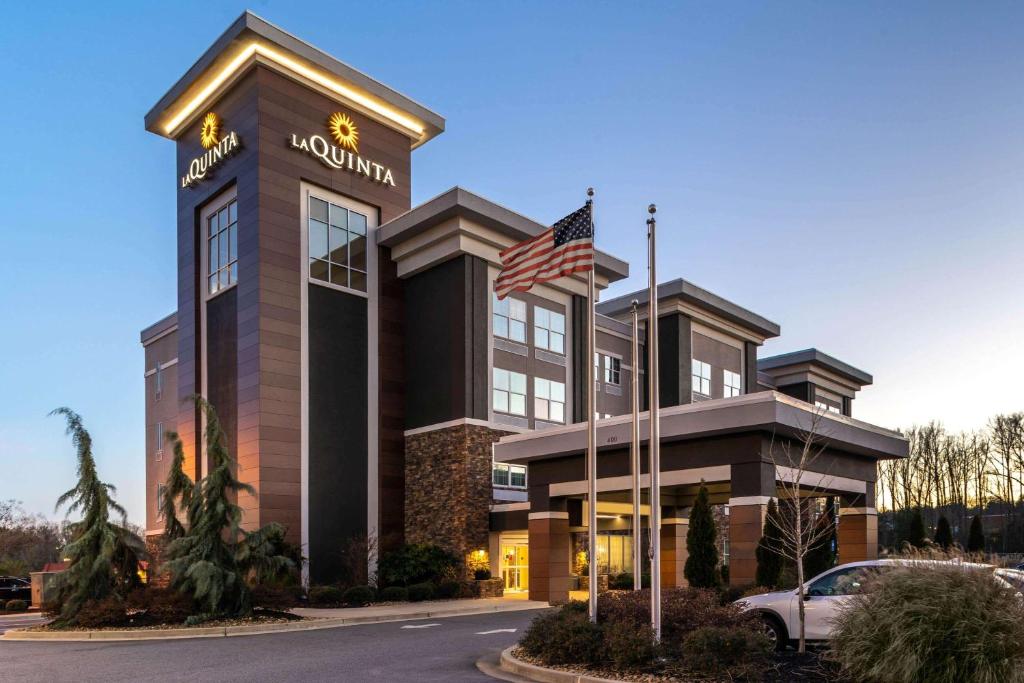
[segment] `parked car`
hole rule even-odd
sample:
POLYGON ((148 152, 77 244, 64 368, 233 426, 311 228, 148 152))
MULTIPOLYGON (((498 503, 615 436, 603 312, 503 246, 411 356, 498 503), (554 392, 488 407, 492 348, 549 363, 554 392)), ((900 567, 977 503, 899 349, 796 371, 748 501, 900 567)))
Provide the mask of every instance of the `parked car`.
POLYGON ((29 580, 21 578, 9 576, 0 576, 0 603, 16 599, 31 602, 31 584, 29 580))
POLYGON ((1024 563, 1019 563, 1021 564, 1016 565, 1014 569, 1021 571, 1024 571, 1024 563))
MULTIPOLYGON (((865 582, 872 573, 885 572, 888 567, 930 564, 953 564, 954 561, 881 559, 839 565, 807 581, 805 585, 805 636, 808 641, 825 640, 829 638, 838 607, 862 590, 865 582)), ((779 650, 799 636, 799 599, 797 589, 750 596, 737 601, 744 609, 759 612, 769 636, 779 650)), ((1024 573, 1013 570, 998 570, 994 576, 1019 591, 1024 590, 1024 573)), ((959 566, 973 570, 993 571, 993 567, 985 564, 957 562, 959 566)))

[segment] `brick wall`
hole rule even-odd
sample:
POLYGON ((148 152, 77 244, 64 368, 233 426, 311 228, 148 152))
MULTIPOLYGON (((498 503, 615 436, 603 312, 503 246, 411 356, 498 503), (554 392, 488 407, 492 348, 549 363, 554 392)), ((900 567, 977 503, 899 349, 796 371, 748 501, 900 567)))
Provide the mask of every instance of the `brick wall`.
POLYGON ((468 552, 488 548, 489 508, 492 498, 491 473, 492 467, 491 444, 509 432, 471 424, 464 424, 406 436, 405 478, 406 484, 405 507, 405 537, 407 543, 430 543, 445 547, 464 561, 468 552))

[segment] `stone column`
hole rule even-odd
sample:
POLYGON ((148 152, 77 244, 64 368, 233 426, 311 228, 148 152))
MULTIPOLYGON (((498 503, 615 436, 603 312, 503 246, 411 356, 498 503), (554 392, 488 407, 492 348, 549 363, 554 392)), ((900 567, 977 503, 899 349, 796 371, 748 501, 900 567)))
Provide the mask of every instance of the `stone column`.
POLYGON ((838 563, 845 563, 877 559, 878 555, 878 534, 877 511, 874 505, 874 482, 868 482, 868 491, 863 495, 842 496, 840 500, 838 535, 838 563))
POLYGON ((685 587, 687 583, 684 576, 684 568, 688 555, 686 543, 689 521, 689 509, 678 508, 668 508, 663 514, 661 532, 661 578, 663 587, 685 587))
POLYGON ((567 511, 539 511, 529 513, 528 528, 529 560, 529 600, 545 601, 553 604, 561 604, 568 601, 571 582, 571 548, 569 528, 569 515, 567 511))
POLYGON ((775 468, 773 464, 758 461, 731 465, 731 496, 729 500, 729 566, 730 586, 741 587, 753 585, 756 579, 756 549, 761 537, 769 500, 776 494, 775 468))

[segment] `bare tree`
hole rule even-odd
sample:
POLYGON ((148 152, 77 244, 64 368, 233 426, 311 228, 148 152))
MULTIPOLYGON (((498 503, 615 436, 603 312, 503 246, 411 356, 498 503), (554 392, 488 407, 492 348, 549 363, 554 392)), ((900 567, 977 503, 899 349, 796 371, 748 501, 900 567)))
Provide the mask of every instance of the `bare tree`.
POLYGON ((779 497, 790 504, 792 514, 779 515, 776 523, 780 536, 778 553, 795 564, 798 583, 799 625, 799 653, 806 653, 805 622, 805 588, 804 561, 811 549, 831 535, 832 529, 829 524, 821 524, 817 518, 817 507, 810 502, 826 495, 819 473, 810 470, 825 449, 825 444, 821 432, 823 410, 817 409, 812 414, 809 428, 799 433, 795 443, 787 440, 778 445, 773 438, 769 454, 777 473, 779 497))

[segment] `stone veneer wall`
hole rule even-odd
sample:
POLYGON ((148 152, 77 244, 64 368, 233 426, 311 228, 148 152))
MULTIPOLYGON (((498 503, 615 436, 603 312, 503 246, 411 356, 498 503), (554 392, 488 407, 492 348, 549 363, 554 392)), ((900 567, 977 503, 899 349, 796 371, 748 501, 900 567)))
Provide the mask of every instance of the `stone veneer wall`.
POLYGON ((405 478, 406 484, 405 509, 405 538, 407 543, 430 543, 446 548, 464 561, 470 551, 489 548, 489 515, 492 498, 492 463, 491 444, 510 432, 472 424, 462 424, 406 436, 405 478))

